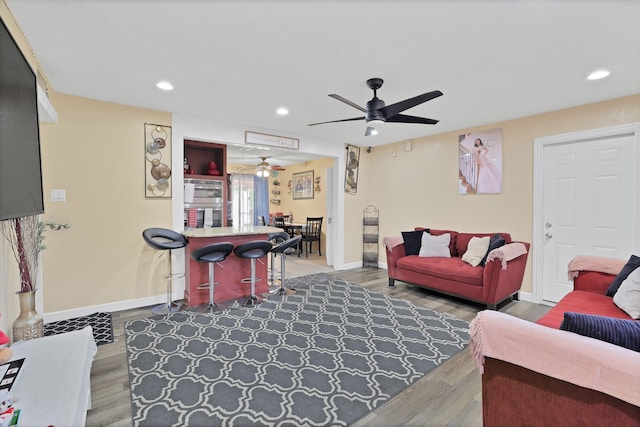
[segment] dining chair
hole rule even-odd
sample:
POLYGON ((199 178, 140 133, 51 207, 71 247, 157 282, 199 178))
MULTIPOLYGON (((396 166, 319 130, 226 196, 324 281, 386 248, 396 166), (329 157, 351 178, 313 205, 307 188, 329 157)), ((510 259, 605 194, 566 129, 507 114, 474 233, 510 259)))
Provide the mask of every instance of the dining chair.
POLYGON ((280 228, 285 229, 285 218, 282 216, 275 216, 273 219, 273 226, 276 227, 280 228))
MULTIPOLYGON (((306 227, 302 231, 302 242, 305 248, 305 254, 307 258, 310 251, 312 251, 312 242, 318 242, 318 253, 321 257, 321 229, 322 225, 323 217, 307 217, 306 223, 306 227)), ((299 256, 301 252, 300 250, 299 256)))
POLYGON ((266 224, 265 217, 263 215, 259 215, 258 218, 258 226, 265 226, 266 224))

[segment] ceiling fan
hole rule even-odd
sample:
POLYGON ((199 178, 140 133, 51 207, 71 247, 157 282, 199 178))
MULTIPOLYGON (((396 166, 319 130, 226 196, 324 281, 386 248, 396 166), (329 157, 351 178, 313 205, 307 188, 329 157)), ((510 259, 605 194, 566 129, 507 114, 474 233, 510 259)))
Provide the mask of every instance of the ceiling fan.
POLYGON ((266 160, 270 157, 258 157, 263 161, 257 165, 256 169, 256 173, 258 176, 267 177, 275 171, 277 177, 277 171, 282 171, 287 170, 283 167, 278 165, 270 165, 266 160))
POLYGON ((383 84, 383 79, 379 78, 372 78, 367 80, 367 86, 373 90, 374 94, 373 98, 367 102, 366 109, 345 98, 336 94, 330 94, 329 96, 347 104, 365 113, 365 116, 357 117, 346 119, 323 122, 309 124, 308 126, 331 123, 361 120, 366 120, 367 127, 365 133, 365 137, 377 133, 376 128, 386 122, 428 124, 435 125, 438 120, 407 115, 400 113, 408 109, 443 95, 439 90, 429 92, 386 106, 383 100, 377 98, 377 91, 383 84))

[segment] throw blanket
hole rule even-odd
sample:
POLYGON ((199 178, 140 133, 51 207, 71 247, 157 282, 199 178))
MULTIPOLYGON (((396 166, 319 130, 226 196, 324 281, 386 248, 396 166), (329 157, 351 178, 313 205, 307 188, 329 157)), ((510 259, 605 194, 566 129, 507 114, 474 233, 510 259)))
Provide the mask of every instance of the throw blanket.
POLYGON ((489 357, 515 364, 542 374, 605 393, 640 407, 640 353, 621 347, 573 333, 543 326, 496 311, 487 310, 479 313, 470 324, 470 344, 472 356, 479 371, 483 372, 484 357, 489 357))
POLYGON ((392 250, 393 248, 394 247, 404 243, 403 237, 399 236, 391 236, 389 237, 384 237, 383 241, 385 245, 388 250, 392 250))
POLYGON ((568 279, 571 280, 579 275, 579 271, 586 270, 600 272, 616 275, 620 272, 626 263, 625 260, 595 256, 577 256, 571 260, 568 265, 568 279))
POLYGON ((502 246, 493 250, 488 254, 487 258, 487 262, 497 259, 501 260, 501 266, 503 270, 506 270, 508 261, 527 253, 527 250, 523 243, 518 242, 514 242, 502 246))

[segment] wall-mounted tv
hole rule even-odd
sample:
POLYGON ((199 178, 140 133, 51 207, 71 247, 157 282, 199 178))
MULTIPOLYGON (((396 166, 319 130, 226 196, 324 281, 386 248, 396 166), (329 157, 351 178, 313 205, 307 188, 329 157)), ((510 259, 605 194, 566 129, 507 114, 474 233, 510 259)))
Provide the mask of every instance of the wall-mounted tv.
POLYGON ((0 187, 0 220, 44 213, 44 208, 37 100, 36 76, 1 18, 0 21, 0 187))

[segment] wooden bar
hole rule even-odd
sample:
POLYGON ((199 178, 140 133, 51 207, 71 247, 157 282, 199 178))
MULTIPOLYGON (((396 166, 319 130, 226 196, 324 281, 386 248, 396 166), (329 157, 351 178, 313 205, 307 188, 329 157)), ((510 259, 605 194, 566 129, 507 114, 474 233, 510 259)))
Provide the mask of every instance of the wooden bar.
MULTIPOLYGON (((191 254, 194 250, 214 243, 229 242, 236 246, 254 240, 268 240, 268 234, 283 230, 279 228, 267 226, 250 226, 246 227, 222 227, 189 229, 182 232, 189 242, 186 248, 185 259, 185 276, 186 280, 185 291, 185 298, 189 307, 209 303, 209 292, 207 288, 198 289, 199 285, 208 283, 208 263, 199 262, 192 259, 191 254)), ((215 288, 214 301, 218 302, 232 300, 250 295, 250 284, 239 282, 244 278, 249 278, 251 275, 250 260, 237 257, 233 253, 219 264, 215 264, 215 282, 220 284, 215 288)), ((256 260, 256 277, 261 280, 256 281, 256 293, 259 294, 268 292, 268 256, 256 260)))

